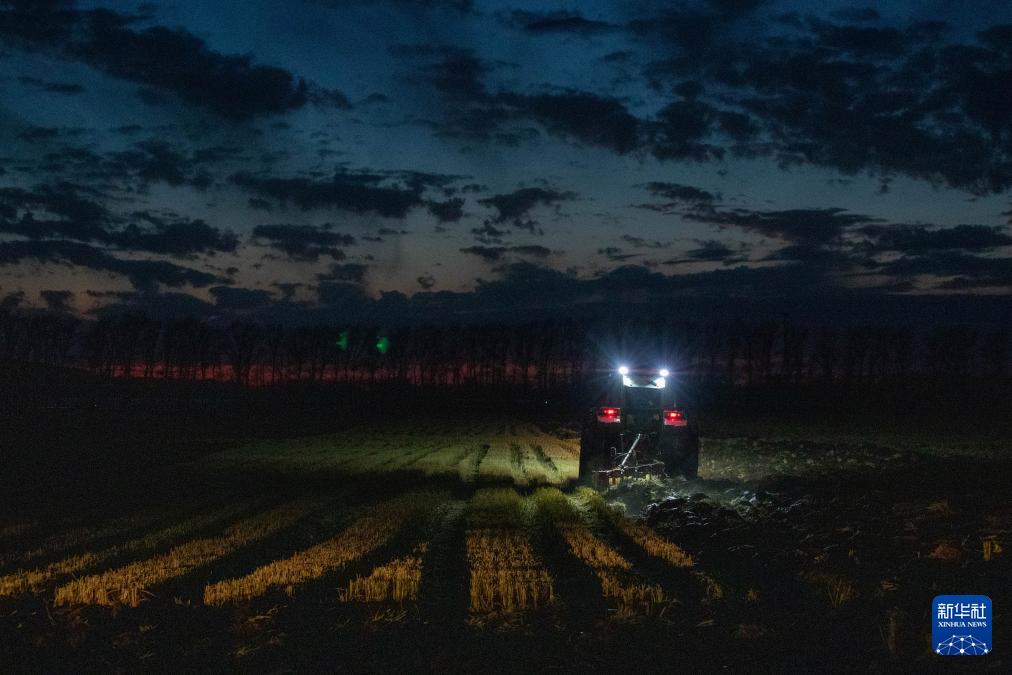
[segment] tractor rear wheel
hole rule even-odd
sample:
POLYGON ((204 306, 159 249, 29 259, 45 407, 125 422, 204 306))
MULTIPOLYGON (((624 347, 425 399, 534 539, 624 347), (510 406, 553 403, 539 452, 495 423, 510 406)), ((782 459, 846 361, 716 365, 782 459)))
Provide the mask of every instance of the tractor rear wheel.
POLYGON ((660 448, 660 454, 665 466, 665 471, 668 476, 680 475, 687 479, 695 479, 698 475, 699 439, 695 431, 690 430, 663 441, 660 448))
POLYGON ((595 472, 609 468, 608 454, 605 439, 585 430, 581 436, 578 483, 596 487, 596 479, 595 472))

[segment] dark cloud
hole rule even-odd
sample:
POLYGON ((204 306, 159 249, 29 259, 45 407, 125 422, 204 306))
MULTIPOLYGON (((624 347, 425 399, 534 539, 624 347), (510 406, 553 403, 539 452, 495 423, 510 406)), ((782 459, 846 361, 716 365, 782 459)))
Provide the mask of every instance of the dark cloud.
POLYGON ((16 309, 24 302, 24 291, 16 291, 3 295, 0 299, 0 310, 6 310, 8 311, 16 309))
POLYGON ((275 224, 256 226, 253 230, 253 239, 284 253, 293 260, 308 261, 316 261, 322 254, 337 260, 345 259, 345 254, 341 247, 351 246, 357 242, 354 236, 333 231, 327 226, 319 226, 275 224))
POLYGON ((436 217, 439 222, 458 222, 463 216, 463 207, 465 200, 461 198, 452 198, 442 202, 434 201, 430 201, 427 206, 429 211, 436 217))
POLYGON ((937 250, 958 249, 969 251, 985 251, 999 247, 1012 245, 1012 237, 1001 227, 990 227, 982 225, 960 225, 950 228, 930 229, 924 226, 894 225, 870 225, 859 229, 861 233, 870 237, 873 242, 873 250, 917 253, 937 250))
POLYGON ((494 66, 477 57, 472 50, 444 46, 399 46, 393 51, 401 57, 422 60, 421 70, 428 82, 455 105, 447 111, 448 121, 439 126, 438 134, 450 138, 469 138, 512 145, 537 136, 537 131, 520 125, 535 120, 552 133, 571 141, 609 149, 620 154, 632 152, 640 146, 640 123, 618 99, 587 92, 574 90, 536 94, 526 94, 515 92, 489 92, 484 80, 494 66))
POLYGON ((487 94, 483 79, 490 69, 490 65, 475 55, 474 51, 470 49, 440 45, 398 45, 391 48, 393 54, 402 58, 423 61, 421 69, 424 76, 437 90, 450 99, 461 101, 477 101, 484 100, 487 94))
POLYGON ((227 310, 248 310, 263 307, 271 303, 273 299, 272 294, 266 290, 242 288, 226 286, 217 286, 209 289, 210 294, 215 298, 216 307, 227 310))
POLYGON ((853 22, 870 22, 879 20, 881 18, 879 12, 872 7, 850 7, 831 12, 830 16, 836 19, 853 22))
POLYGON ((68 312, 73 311, 73 302, 75 294, 71 291, 67 290, 42 290, 40 295, 46 306, 50 311, 59 312, 68 312))
POLYGON ((213 227, 201 220, 192 220, 172 215, 160 215, 146 211, 136 212, 130 217, 134 222, 120 228, 121 218, 112 214, 101 203, 83 195, 80 186, 62 183, 54 185, 41 185, 29 190, 14 188, 0 188, 0 231, 36 240, 55 238, 98 243, 124 250, 165 254, 180 257, 219 252, 236 251, 238 239, 234 233, 213 227))
POLYGON ((722 196, 718 193, 714 193, 695 187, 676 183, 664 182, 650 182, 642 186, 654 196, 662 197, 672 203, 705 204, 709 204, 719 201, 722 196))
POLYGON ((473 0, 309 0, 315 3, 334 8, 339 8, 351 5, 362 5, 377 4, 385 2, 393 6, 407 8, 413 11, 419 8, 427 9, 448 10, 461 13, 471 12, 473 8, 473 0))
POLYGON ((204 41, 184 30, 155 26, 139 30, 132 30, 133 18, 104 9, 76 10, 59 3, 8 3, 0 13, 0 36, 24 49, 49 51, 82 61, 120 78, 173 93, 188 103, 211 110, 227 118, 241 120, 264 114, 279 113, 301 108, 317 96, 348 107, 347 99, 335 92, 317 92, 304 80, 281 68, 255 64, 250 56, 222 54, 209 48, 204 41))
POLYGON ((362 308, 370 303, 370 299, 361 285, 356 283, 332 282, 326 282, 320 284, 317 290, 318 294, 318 302, 322 305, 333 306, 353 310, 362 308))
POLYGON ((838 25, 827 22, 811 21, 810 25, 818 37, 820 46, 838 52, 867 57, 899 56, 907 50, 909 43, 906 35, 897 29, 889 27, 878 27, 838 25))
POLYGON ((537 34, 568 33, 580 34, 584 35, 588 34, 615 31, 618 27, 603 21, 591 20, 577 14, 562 12, 539 13, 519 10, 514 10, 511 15, 512 23, 527 32, 537 34))
POLYGON ((723 158, 725 152, 723 147, 708 142, 714 124, 719 118, 719 112, 711 106, 694 100, 683 100, 671 103, 664 107, 650 125, 651 151, 655 157, 661 160, 682 160, 703 161, 723 158))
POLYGON ((480 228, 472 228, 471 231, 477 241, 488 244, 493 244, 500 243, 503 236, 509 235, 509 230, 496 228, 491 222, 485 221, 480 228))
POLYGON ((355 263, 335 263, 330 265, 329 269, 325 272, 317 275, 317 279, 320 281, 341 282, 359 284, 364 283, 369 267, 368 265, 355 263))
POLYGON ((121 178, 125 174, 135 177, 141 185, 147 186, 154 183, 163 182, 171 186, 178 186, 186 184, 205 190, 209 185, 209 177, 200 169, 201 165, 211 161, 218 161, 223 158, 219 154, 199 153, 192 157, 187 157, 175 146, 163 140, 150 139, 135 144, 131 149, 113 153, 108 157, 102 167, 107 176, 121 178))
POLYGON ((187 257, 196 254, 212 254, 218 252, 234 252, 238 245, 238 238, 233 232, 212 227, 202 220, 191 220, 184 218, 168 218, 147 212, 137 212, 134 217, 149 224, 146 229, 132 224, 120 231, 111 234, 106 241, 120 249, 135 251, 142 251, 179 257, 187 257))
POLYGON ((115 191, 133 196, 137 193, 145 192, 153 185, 161 183, 174 187, 188 186, 203 190, 209 189, 215 180, 209 170, 217 170, 223 163, 235 158, 239 152, 238 148, 223 146, 204 147, 191 152, 186 143, 166 141, 163 137, 152 137, 132 144, 125 149, 102 153, 94 150, 92 146, 83 146, 64 143, 44 153, 39 169, 47 173, 95 184, 102 184, 108 192, 115 191))
POLYGON ((743 209, 723 210, 711 208, 686 211, 682 215, 686 219, 723 227, 735 227, 758 234, 792 242, 824 243, 839 237, 846 229, 859 225, 876 223, 878 219, 865 215, 852 213, 840 208, 824 208, 759 211, 743 209))
POLYGON ((478 256, 490 262, 497 262, 503 259, 509 255, 526 256, 543 258, 552 255, 552 251, 544 246, 536 245, 518 245, 516 246, 474 246, 458 249, 462 252, 478 256))
POLYGON ((164 261, 150 260, 133 260, 114 257, 107 252, 89 245, 75 242, 52 240, 37 240, 33 241, 14 241, 0 242, 0 265, 16 264, 26 260, 36 260, 43 263, 63 264, 125 276, 138 288, 148 288, 160 283, 172 287, 188 285, 196 287, 206 287, 214 283, 228 283, 228 279, 164 261))
POLYGON ((410 209, 423 203, 418 186, 408 189, 381 185, 389 178, 383 175, 337 171, 332 180, 318 181, 306 178, 287 178, 265 177, 243 172, 232 175, 231 180, 234 184, 261 197, 273 199, 284 205, 290 203, 304 210, 323 208, 334 208, 361 214, 371 213, 392 218, 403 218, 410 209))
POLYGON ((431 275, 427 275, 419 276, 416 280, 419 286, 423 291, 427 291, 434 287, 436 282, 435 278, 431 275))
POLYGON ((718 34, 718 29, 726 22, 726 18, 704 8, 680 8, 676 6, 654 16, 649 16, 631 21, 627 25, 628 30, 637 37, 654 41, 665 51, 671 51, 686 58, 698 57, 709 53, 718 34))
POLYGON ((685 252, 681 258, 664 261, 663 265, 674 265, 695 262, 720 262, 726 265, 741 262, 747 259, 744 248, 740 247, 733 248, 723 242, 712 240, 698 241, 699 247, 685 252))
POLYGON ((22 85, 50 93, 55 93, 67 95, 73 95, 83 93, 84 88, 81 84, 62 82, 41 80, 33 77, 22 76, 17 79, 22 85))
POLYGON ((649 240, 629 234, 623 234, 621 239, 635 247, 640 248, 645 248, 660 249, 667 248, 671 245, 670 241, 666 243, 654 240, 649 240))
POLYGON ((119 301, 97 307, 90 312, 99 319, 127 314, 142 314, 154 319, 169 320, 185 317, 209 318, 218 312, 218 307, 186 293, 172 292, 164 293, 148 288, 134 293, 118 294, 119 301))
MULTIPOLYGON (((926 275, 938 277, 950 276, 973 280, 983 285, 1012 285, 1012 258, 1001 258, 973 255, 959 251, 935 251, 918 256, 905 256, 882 265, 877 272, 900 277, 906 277, 926 275)), ((964 280, 964 286, 969 284, 964 280)))
POLYGON ((49 127, 31 126, 18 134, 18 138, 29 141, 49 141, 55 139, 61 135, 61 130, 54 127, 49 127))
POLYGON ((480 204, 495 209, 498 213, 492 222, 499 223, 511 223, 515 226, 527 229, 532 229, 526 220, 531 210, 537 206, 545 206, 557 204, 560 202, 575 199, 576 193, 540 188, 522 188, 510 193, 498 194, 491 197, 479 200, 480 204))
POLYGON ((31 238, 63 237, 81 240, 104 240, 108 235, 107 227, 112 216, 108 210, 79 186, 68 183, 60 183, 53 185, 39 185, 29 190, 18 188, 0 188, 0 231, 31 238))
POLYGON ((625 253, 620 247, 606 247, 597 250, 598 255, 603 255, 613 262, 624 261, 638 257, 642 254, 634 253, 625 253))
POLYGON ((750 12, 765 4, 767 0, 709 0, 709 2, 717 11, 733 14, 738 14, 750 12))
POLYGON ((568 92, 561 94, 525 95, 515 94, 502 94, 496 99, 543 124, 557 135, 590 145, 607 148, 619 154, 631 152, 639 146, 639 120, 629 113, 624 105, 616 99, 583 92, 568 92))

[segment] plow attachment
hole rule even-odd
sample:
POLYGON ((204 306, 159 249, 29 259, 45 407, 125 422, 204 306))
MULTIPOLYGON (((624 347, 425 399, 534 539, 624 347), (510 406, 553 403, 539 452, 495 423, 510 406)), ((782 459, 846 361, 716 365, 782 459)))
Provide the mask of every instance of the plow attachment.
POLYGON ((636 433, 632 441, 626 450, 624 434, 619 437, 619 448, 611 448, 611 458, 610 467, 593 471, 595 487, 601 488, 617 485, 623 478, 640 477, 652 475, 664 475, 665 469, 663 462, 647 456, 646 449, 648 435, 643 433, 636 433))

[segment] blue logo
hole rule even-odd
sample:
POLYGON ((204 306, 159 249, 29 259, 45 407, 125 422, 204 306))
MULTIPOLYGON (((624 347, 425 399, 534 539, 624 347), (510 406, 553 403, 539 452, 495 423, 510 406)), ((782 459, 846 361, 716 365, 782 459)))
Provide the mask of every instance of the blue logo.
POLYGON ((989 597, 981 595, 942 595, 935 598, 932 605, 932 642, 935 653, 941 655, 987 655, 992 649, 992 627, 993 607, 989 597))

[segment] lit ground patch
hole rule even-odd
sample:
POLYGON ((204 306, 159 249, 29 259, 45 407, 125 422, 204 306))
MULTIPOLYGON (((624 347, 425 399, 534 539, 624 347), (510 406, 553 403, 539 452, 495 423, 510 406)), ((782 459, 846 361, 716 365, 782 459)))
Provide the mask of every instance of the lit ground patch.
POLYGON ((470 580, 470 613, 478 620, 494 614, 509 614, 537 608, 555 602, 554 581, 537 556, 524 529, 530 523, 531 507, 514 489, 481 489, 472 498, 467 516, 468 526, 465 541, 470 580))
POLYGON ((150 553, 194 532, 213 525, 239 513, 250 505, 232 505, 190 518, 182 522, 143 536, 93 552, 87 552, 71 556, 50 564, 32 569, 0 577, 0 596, 14 595, 19 593, 38 592, 55 580, 90 569, 114 559, 136 554, 150 553))
POLYGON ((433 493, 410 493, 374 507, 369 514, 356 521, 338 536, 287 558, 269 563, 244 576, 211 584, 204 588, 204 603, 213 606, 256 598, 273 589, 283 589, 291 595, 299 585, 322 577, 341 568, 388 543, 410 519, 433 508, 445 499, 445 495, 433 493))
POLYGON ((194 540, 175 547, 165 554, 103 573, 77 579, 56 589, 55 598, 56 605, 93 604, 112 606, 123 605, 135 607, 150 594, 149 589, 226 556, 244 546, 264 538, 292 525, 313 510, 317 505, 304 502, 293 502, 244 520, 229 527, 219 536, 194 540))
POLYGON ((417 472, 429 476, 455 476, 465 481, 510 480, 518 484, 562 484, 576 478, 579 454, 578 444, 571 440, 563 440, 541 431, 533 425, 495 424, 489 423, 438 435, 412 429, 393 429, 378 433, 372 430, 359 429, 340 434, 262 441, 212 455, 202 461, 202 467, 214 470, 267 470, 285 473, 335 472, 355 474, 378 474, 396 472, 417 472))

